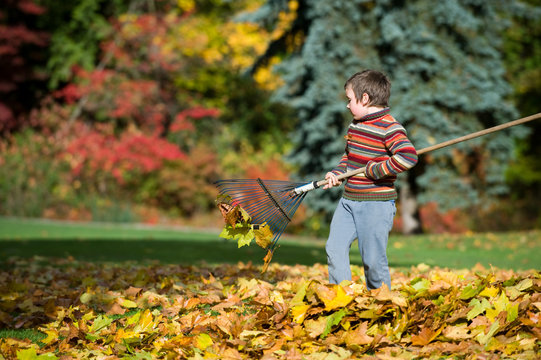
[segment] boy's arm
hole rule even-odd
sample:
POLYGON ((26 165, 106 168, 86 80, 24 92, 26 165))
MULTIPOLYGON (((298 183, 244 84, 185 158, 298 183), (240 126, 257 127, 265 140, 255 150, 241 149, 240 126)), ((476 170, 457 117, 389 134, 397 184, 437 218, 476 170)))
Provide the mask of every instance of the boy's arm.
POLYGON ((340 185, 342 182, 341 180, 337 180, 336 177, 337 176, 346 172, 347 168, 347 153, 344 153, 338 165, 332 170, 326 174, 325 179, 329 181, 328 182, 323 188, 323 189, 327 189, 336 186, 340 185))
POLYGON ((389 131, 385 139, 385 145, 392 155, 388 160, 380 162, 370 161, 367 163, 365 173, 367 177, 373 180, 377 180, 390 175, 394 175, 407 170, 415 166, 418 160, 417 153, 413 145, 407 136, 406 131, 398 122, 389 129, 389 131))
POLYGON ((336 167, 332 170, 330 172, 337 176, 342 174, 346 172, 347 168, 347 164, 348 158, 347 153, 344 153, 340 161, 336 167))

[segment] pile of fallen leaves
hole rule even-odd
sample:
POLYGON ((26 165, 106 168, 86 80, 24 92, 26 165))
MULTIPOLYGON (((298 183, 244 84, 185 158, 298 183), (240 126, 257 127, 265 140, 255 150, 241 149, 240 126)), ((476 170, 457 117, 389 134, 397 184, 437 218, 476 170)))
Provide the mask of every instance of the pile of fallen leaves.
MULTIPOLYGON (((264 275, 260 275, 260 268, 251 264, 184 266, 133 263, 111 264, 82 263, 69 258, 56 260, 35 258, 30 260, 11 260, 0 274, 0 329, 29 329, 40 335, 39 340, 3 336, 0 340, 0 354, 6 359, 351 359, 367 356, 380 359, 439 358, 450 355, 462 358, 498 358, 533 359, 539 357, 541 340, 541 274, 537 271, 518 272, 480 268, 458 271, 418 266, 405 273, 394 271, 392 292, 387 287, 367 292, 361 278, 341 285, 328 285, 326 266, 287 266, 272 264, 264 275)), ((362 274, 362 269, 355 267, 353 273, 362 274)))

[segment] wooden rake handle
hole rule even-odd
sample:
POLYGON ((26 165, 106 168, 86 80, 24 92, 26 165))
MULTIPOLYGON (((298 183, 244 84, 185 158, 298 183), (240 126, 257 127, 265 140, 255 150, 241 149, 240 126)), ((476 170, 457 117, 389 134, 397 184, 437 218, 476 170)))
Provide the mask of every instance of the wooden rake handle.
MULTIPOLYGON (((449 146, 495 132, 518 125, 541 118, 541 112, 536 114, 532 115, 506 123, 476 132, 454 139, 443 142, 442 143, 430 146, 417 151, 417 154, 420 155, 449 146)), ((359 174, 364 173, 366 167, 363 167, 358 169, 349 171, 336 177, 340 180, 359 174)), ((328 180, 324 179, 313 183, 313 189, 327 184, 328 180)))

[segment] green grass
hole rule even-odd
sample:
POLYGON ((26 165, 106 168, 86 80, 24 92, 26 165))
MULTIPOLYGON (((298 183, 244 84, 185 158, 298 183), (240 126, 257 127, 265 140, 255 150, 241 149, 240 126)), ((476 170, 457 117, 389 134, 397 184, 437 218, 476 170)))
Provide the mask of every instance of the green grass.
MULTIPOLYGON (((87 224, 6 218, 0 218, 0 266, 5 267, 10 257, 72 257, 78 260, 95 262, 150 261, 187 265, 195 265, 201 263, 231 263, 251 261, 255 264, 261 264, 265 252, 255 244, 238 249, 235 242, 222 240, 218 236, 218 230, 184 230, 173 228, 141 226, 134 224, 123 225, 98 223, 87 224)), ((478 263, 486 267, 491 266, 518 270, 531 269, 541 269, 541 231, 518 233, 454 235, 391 236, 388 248, 389 263, 391 267, 402 269, 423 263, 432 266, 455 268, 471 268, 478 263)), ((326 263, 324 240, 285 236, 279 241, 280 246, 275 252, 273 262, 292 265, 299 264, 310 265, 316 263, 326 263)), ((352 264, 361 264, 361 259, 355 244, 351 252, 352 264)))
POLYGON ((460 235, 423 235, 406 237, 402 236, 391 237, 388 249, 389 263, 396 267, 402 267, 417 263, 424 263, 428 265, 452 268, 472 268, 478 263, 488 268, 492 266, 504 269, 524 270, 531 269, 541 270, 541 231, 524 232, 491 233, 460 235))
POLYGON ((40 341, 48 336, 44 333, 34 329, 0 329, 0 339, 5 338, 12 338, 21 340, 25 340, 27 339, 36 344, 40 344, 40 341))

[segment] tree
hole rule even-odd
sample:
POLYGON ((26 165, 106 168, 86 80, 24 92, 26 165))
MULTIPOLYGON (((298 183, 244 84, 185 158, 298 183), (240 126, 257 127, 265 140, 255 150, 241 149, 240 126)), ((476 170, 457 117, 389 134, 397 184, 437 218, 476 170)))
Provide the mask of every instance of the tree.
MULTIPOLYGON (((507 77, 514 89, 513 99, 522 116, 526 116, 540 112, 539 100, 541 96, 541 45, 538 39, 541 37, 541 0, 527 0, 528 3, 537 7, 537 11, 526 11, 522 16, 513 18, 513 22, 504 35, 505 62, 507 70, 507 77)), ((538 205, 538 200, 541 196, 541 143, 541 121, 536 121, 527 125, 531 130, 530 137, 516 143, 517 159, 511 163, 507 172, 507 181, 511 190, 510 194, 502 199, 502 202, 498 209, 501 216, 495 216, 491 214, 495 219, 490 225, 494 227, 501 226, 503 216, 507 221, 508 227, 515 229, 530 229, 534 227, 541 228, 541 210, 538 205)))
POLYGON ((44 65, 46 60, 42 54, 48 43, 48 34, 35 27, 35 19, 46 11, 43 7, 39 6, 31 0, 6 0, 0 10, 0 136, 16 131, 27 123, 29 110, 31 109, 43 90, 46 78, 40 70, 44 65))
MULTIPOLYGON (((254 72, 278 57, 281 61, 273 68, 286 84, 275 92, 275 100, 291 104, 299 116, 299 125, 293 136, 295 147, 289 157, 299 168, 299 177, 318 178, 335 165, 343 150, 343 136, 348 120, 342 95, 344 81, 353 73, 366 68, 382 70, 389 75, 393 84, 391 111, 406 128, 411 139, 418 149, 514 119, 519 114, 509 99, 512 89, 506 78, 502 54, 502 34, 508 23, 509 14, 519 14, 526 7, 522 2, 461 0, 436 2, 425 0, 410 1, 390 0, 371 2, 362 1, 268 0, 266 5, 250 17, 269 29, 281 29, 280 34, 269 42, 266 52, 254 66, 254 72)), ((480 203, 507 191, 504 174, 508 162, 513 158, 514 140, 526 136, 525 128, 513 128, 507 131, 458 145, 451 149, 425 155, 413 170, 400 178, 401 195, 411 194, 412 199, 402 199, 402 203, 412 200, 422 203, 437 202, 442 209, 465 207, 480 203)), ((321 192, 307 199, 314 209, 329 212, 338 193, 321 192)), ((409 206, 410 218, 417 211, 409 206)))
POLYGON ((49 75, 48 80, 48 87, 54 90, 72 80, 74 67, 82 68, 88 71, 93 69, 99 62, 102 54, 99 43, 112 35, 113 29, 109 21, 129 10, 133 11, 137 10, 144 11, 148 5, 148 1, 136 0, 82 0, 71 2, 60 2, 53 0, 37 0, 41 6, 47 9, 47 14, 36 19, 37 26, 51 34, 50 43, 46 50, 47 58, 46 68, 49 75))

